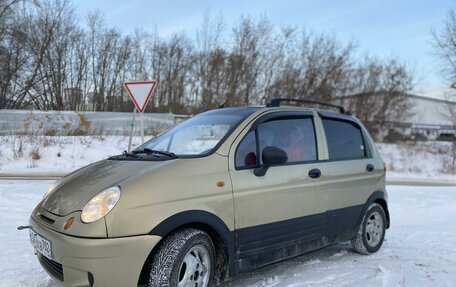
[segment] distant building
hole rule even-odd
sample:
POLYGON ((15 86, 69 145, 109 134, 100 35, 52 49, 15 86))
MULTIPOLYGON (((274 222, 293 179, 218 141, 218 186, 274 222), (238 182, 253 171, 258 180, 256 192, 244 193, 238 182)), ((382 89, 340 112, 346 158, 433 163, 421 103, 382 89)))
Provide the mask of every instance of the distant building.
POLYGON ((427 139, 431 140, 442 139, 448 139, 456 135, 456 110, 456 102, 452 102, 438 99, 408 94, 407 96, 410 99, 412 106, 411 116, 404 120, 397 122, 391 120, 392 127, 394 127, 408 138, 423 135, 427 139))
MULTIPOLYGON (((379 139, 394 141, 399 140, 456 140, 456 102, 408 94, 404 94, 410 107, 403 116, 399 116, 396 118, 387 118, 383 121, 379 139)), ((349 107, 357 102, 357 97, 365 97, 366 95, 355 95, 340 97, 341 102, 344 106, 349 107)), ((376 97, 376 101, 367 101, 370 105, 375 104, 381 105, 382 101, 382 93, 367 95, 369 97, 376 97)), ((369 120, 375 121, 375 117, 369 120)), ((364 122, 369 122, 365 118, 364 122)))

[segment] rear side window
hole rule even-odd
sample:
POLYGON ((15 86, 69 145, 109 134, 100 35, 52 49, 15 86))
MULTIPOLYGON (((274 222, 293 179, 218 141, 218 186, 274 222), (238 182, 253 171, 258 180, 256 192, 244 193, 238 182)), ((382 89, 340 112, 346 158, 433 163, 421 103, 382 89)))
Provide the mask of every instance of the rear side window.
POLYGON ((326 136, 330 160, 342 160, 357 159, 366 157, 365 147, 361 130, 358 126, 353 123, 338 120, 328 119, 322 119, 323 124, 326 136))

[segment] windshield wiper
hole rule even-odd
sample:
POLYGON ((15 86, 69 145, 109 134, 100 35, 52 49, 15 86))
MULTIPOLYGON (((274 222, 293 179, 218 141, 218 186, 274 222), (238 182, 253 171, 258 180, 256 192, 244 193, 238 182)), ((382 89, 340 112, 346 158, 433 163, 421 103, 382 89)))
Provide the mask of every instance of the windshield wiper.
POLYGON ((124 150, 123 155, 125 155, 127 157, 139 158, 138 157, 135 153, 132 153, 125 151, 124 150))
POLYGON ((135 150, 131 152, 136 155, 136 154, 140 153, 155 154, 159 154, 167 156, 173 158, 178 158, 178 157, 175 153, 164 151, 157 150, 153 150, 148 148, 145 148, 140 150, 135 150))

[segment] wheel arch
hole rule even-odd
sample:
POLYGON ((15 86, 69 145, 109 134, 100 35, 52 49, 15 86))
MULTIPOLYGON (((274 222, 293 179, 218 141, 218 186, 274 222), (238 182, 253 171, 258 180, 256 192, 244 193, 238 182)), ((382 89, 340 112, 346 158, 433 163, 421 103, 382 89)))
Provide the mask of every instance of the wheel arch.
POLYGON ((149 232, 150 235, 156 235, 162 237, 162 239, 151 251, 145 262, 138 282, 138 286, 142 286, 142 284, 147 283, 146 279, 148 278, 150 271, 149 265, 152 261, 155 254, 164 239, 171 234, 179 230, 186 228, 193 228, 203 230, 210 236, 216 251, 216 280, 222 281, 227 278, 233 264, 234 254, 235 250, 233 233, 229 229, 225 223, 217 216, 209 212, 201 210, 191 210, 178 213, 164 220, 149 232))
MULTIPOLYGON (((363 217, 367 209, 372 203, 376 203, 382 206, 383 209, 385 213, 386 219, 386 228, 388 229, 390 226, 390 218, 386 196, 385 192, 381 191, 375 191, 368 199, 364 207, 362 215, 363 217)), ((360 222, 362 219, 361 217, 360 222)))
POLYGON ((386 229, 389 229, 390 225, 390 217, 387 205, 387 203, 384 198, 379 198, 373 201, 376 203, 377 203, 382 206, 383 210, 385 211, 386 221, 386 229))

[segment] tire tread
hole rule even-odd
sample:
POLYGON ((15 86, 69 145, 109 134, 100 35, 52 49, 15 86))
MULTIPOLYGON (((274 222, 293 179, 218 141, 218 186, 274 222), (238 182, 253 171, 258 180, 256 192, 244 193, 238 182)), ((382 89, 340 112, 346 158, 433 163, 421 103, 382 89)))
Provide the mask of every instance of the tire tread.
POLYGON ((171 287, 172 273, 179 256, 184 248, 186 243, 193 238, 200 236, 208 238, 210 242, 210 237, 202 230, 190 228, 186 228, 178 231, 172 234, 165 239, 159 248, 150 267, 149 287, 171 287))
MULTIPOLYGON (((383 208, 380 204, 376 203, 372 203, 368 208, 365 213, 359 227, 356 235, 351 241, 352 246, 355 251, 359 253, 364 255, 368 255, 373 253, 377 251, 377 250, 373 251, 369 251, 366 245, 364 237, 364 233, 365 223, 366 217, 372 209, 378 209, 380 210, 384 220, 384 228, 383 232, 385 233, 385 229, 386 223, 385 218, 385 212, 383 208)), ((379 244, 381 246, 383 239, 382 240, 379 244)))

